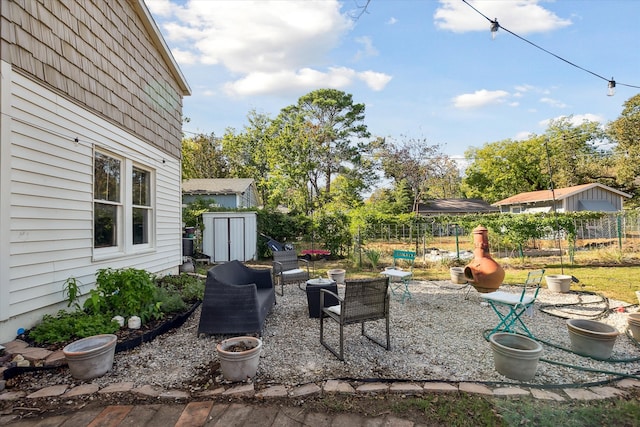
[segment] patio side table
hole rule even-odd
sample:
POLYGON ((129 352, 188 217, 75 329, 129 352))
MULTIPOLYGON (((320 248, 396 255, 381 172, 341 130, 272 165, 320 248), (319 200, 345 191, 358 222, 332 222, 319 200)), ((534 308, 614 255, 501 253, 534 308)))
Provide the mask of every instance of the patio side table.
MULTIPOLYGON (((320 289, 326 289, 337 294, 338 292, 337 285, 335 281, 328 279, 319 278, 306 281, 306 290, 309 314, 309 318, 320 318, 320 289)), ((334 305, 338 305, 339 303, 337 299, 331 295, 325 295, 324 306, 327 307, 334 305)))

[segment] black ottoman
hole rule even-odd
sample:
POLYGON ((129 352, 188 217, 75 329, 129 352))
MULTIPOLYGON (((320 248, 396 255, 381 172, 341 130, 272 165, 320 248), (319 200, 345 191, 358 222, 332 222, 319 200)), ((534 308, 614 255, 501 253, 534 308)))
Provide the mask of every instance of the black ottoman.
MULTIPOLYGON (((309 314, 309 318, 320 318, 320 289, 326 289, 337 294, 337 285, 335 281, 327 279, 313 279, 306 282, 306 290, 309 314)), ((339 304, 338 300, 333 296, 325 293, 324 302, 324 306, 327 307, 339 304)))

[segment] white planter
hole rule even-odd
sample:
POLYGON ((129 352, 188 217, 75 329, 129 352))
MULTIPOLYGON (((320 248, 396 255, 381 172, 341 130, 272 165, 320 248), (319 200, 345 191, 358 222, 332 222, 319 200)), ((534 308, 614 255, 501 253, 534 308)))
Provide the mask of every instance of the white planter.
POLYGON ((553 292, 561 293, 565 293, 569 292, 572 281, 572 276, 568 275, 546 275, 545 278, 547 285, 548 289, 553 292))
POLYGON ((629 331, 632 336, 636 341, 640 342, 640 312, 636 313, 629 313, 627 316, 628 327, 629 331))
POLYGON ((578 354, 602 360, 610 358, 616 339, 619 334, 618 330, 612 326, 605 323, 592 320, 582 319, 568 319, 567 324, 570 337, 572 351, 578 354))
POLYGON ((493 351, 495 369, 501 374, 509 378, 522 381, 534 379, 539 359, 543 349, 540 343, 527 337, 511 333, 496 333, 491 335, 489 339, 491 347, 493 351))
POLYGON ((451 267, 450 270, 451 282, 455 284, 466 284, 467 280, 464 274, 464 268, 462 267, 451 267))
POLYGON ((217 344, 216 348, 220 362, 221 368, 224 378, 230 381, 243 381, 255 377, 257 370, 262 346, 262 342, 259 338, 247 336, 240 336, 227 339, 217 344))
POLYGON ((342 269, 331 269, 327 271, 327 274, 330 279, 334 281, 338 284, 344 284, 345 280, 346 270, 342 269))
POLYGON ((72 375, 74 378, 82 380, 96 378, 102 376, 112 368, 117 340, 117 336, 110 334, 104 334, 84 338, 73 342, 64 347, 63 351, 72 375))

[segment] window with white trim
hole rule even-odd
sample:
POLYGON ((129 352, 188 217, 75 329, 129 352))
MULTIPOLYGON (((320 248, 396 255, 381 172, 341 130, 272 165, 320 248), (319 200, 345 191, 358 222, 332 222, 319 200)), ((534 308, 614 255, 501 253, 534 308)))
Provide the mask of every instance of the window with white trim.
POLYGON ((132 160, 96 151, 94 158, 94 248, 97 254, 124 254, 151 247, 153 242, 153 171, 136 164, 132 160))

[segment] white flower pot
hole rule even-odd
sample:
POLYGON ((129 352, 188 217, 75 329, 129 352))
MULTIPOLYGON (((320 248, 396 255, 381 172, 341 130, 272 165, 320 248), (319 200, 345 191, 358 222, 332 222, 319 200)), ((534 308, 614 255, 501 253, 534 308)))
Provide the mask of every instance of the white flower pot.
POLYGON ((540 343, 527 337, 511 333, 494 333, 489 337, 490 344, 493 351, 495 368, 501 374, 509 378, 519 380, 531 380, 535 375, 538 361, 543 349, 540 343))
POLYGON ((618 330, 614 327, 605 323, 592 320, 582 319, 568 319, 567 324, 570 337, 572 351, 578 354, 602 360, 610 358, 616 339, 619 334, 618 330))
POLYGON ((548 289, 553 292, 561 293, 565 293, 569 292, 572 281, 572 276, 568 275, 546 275, 545 278, 547 285, 548 289))
POLYGON ((72 375, 74 378, 82 380, 96 378, 102 376, 112 368, 117 340, 117 336, 110 334, 103 334, 88 337, 73 342, 64 347, 63 351, 72 375))
POLYGON ((455 284, 466 284, 467 280, 464 274, 464 268, 462 267, 451 267, 450 270, 451 282, 455 284))
POLYGON ((345 280, 346 270, 342 269, 331 269, 327 271, 327 274, 330 279, 334 281, 338 284, 344 284, 345 280))
POLYGON ((243 381, 256 375, 262 346, 262 342, 259 338, 247 336, 240 336, 226 339, 217 344, 216 348, 220 362, 221 368, 224 378, 230 381, 243 381))

